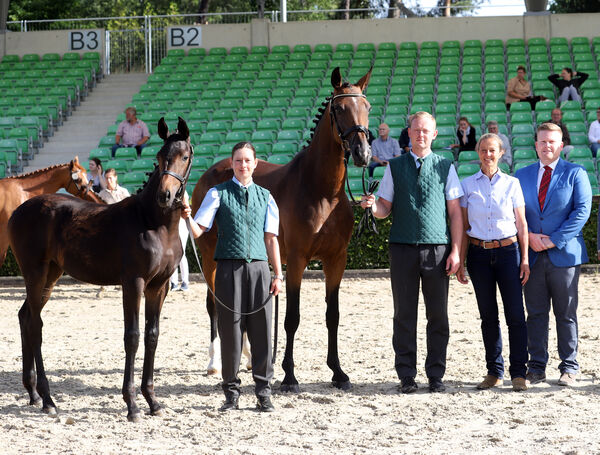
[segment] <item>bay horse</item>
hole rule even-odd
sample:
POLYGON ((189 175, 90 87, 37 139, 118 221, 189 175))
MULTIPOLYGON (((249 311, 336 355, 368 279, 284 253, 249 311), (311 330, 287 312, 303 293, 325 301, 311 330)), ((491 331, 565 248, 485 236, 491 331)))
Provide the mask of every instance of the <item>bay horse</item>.
MULTIPOLYGON (((339 288, 346 264, 347 248, 353 229, 353 212, 344 189, 346 170, 345 162, 351 153, 355 165, 365 167, 370 160, 370 147, 368 143, 368 117, 370 106, 363 92, 367 87, 371 74, 370 70, 354 85, 343 81, 337 67, 331 74, 332 94, 322 105, 310 144, 297 154, 288 164, 281 166, 260 160, 253 176, 256 183, 270 190, 280 209, 279 241, 282 261, 286 265, 286 306, 285 327, 287 341, 282 365, 285 375, 281 385, 281 391, 299 392, 299 385, 294 373, 293 347, 295 333, 300 321, 300 291, 303 271, 311 259, 321 260, 326 279, 326 322, 328 330, 328 347, 327 364, 333 372, 332 384, 345 391, 351 387, 350 380, 341 368, 338 355, 337 336, 339 321, 339 288)), ((205 172, 196 185, 192 197, 192 214, 196 213, 207 191, 216 184, 232 178, 231 158, 218 162, 205 172)), ((215 227, 196 240, 202 255, 202 264, 208 287, 214 289, 216 263, 213 259, 217 235, 215 227)), ((217 332, 215 303, 212 294, 207 292, 207 307, 211 322, 211 357, 215 350, 217 332)), ((215 361, 212 357, 208 368, 214 367, 215 361)))
POLYGON ((156 399, 153 380, 154 360, 159 334, 159 318, 162 306, 169 289, 169 278, 182 257, 183 251, 178 228, 181 215, 181 200, 191 168, 193 151, 189 139, 189 131, 185 121, 180 118, 177 131, 169 136, 166 121, 162 117, 158 124, 158 133, 165 143, 156 155, 158 163, 142 190, 135 195, 111 205, 94 204, 65 195, 56 194, 39 196, 27 201, 14 211, 8 226, 10 244, 25 280, 26 299, 19 313, 22 343, 23 383, 30 396, 30 404, 42 403, 42 409, 47 413, 56 414, 56 406, 51 397, 41 352, 42 332, 42 320, 40 314, 56 282, 64 271, 81 281, 98 285, 122 285, 124 318, 124 344, 126 356, 122 393, 128 409, 127 420, 136 421, 140 420, 140 411, 136 403, 136 391, 134 381, 134 362, 139 343, 139 313, 142 294, 145 298, 145 323, 144 345, 145 349, 141 390, 149 405, 151 415, 162 415, 161 406, 156 399))
POLYGON ((25 201, 41 194, 55 193, 62 188, 75 196, 94 202, 105 203, 89 189, 88 182, 85 169, 79 163, 77 156, 68 163, 55 165, 24 174, 0 179, 0 268, 4 262, 7 253, 8 245, 7 223, 14 210, 25 201))

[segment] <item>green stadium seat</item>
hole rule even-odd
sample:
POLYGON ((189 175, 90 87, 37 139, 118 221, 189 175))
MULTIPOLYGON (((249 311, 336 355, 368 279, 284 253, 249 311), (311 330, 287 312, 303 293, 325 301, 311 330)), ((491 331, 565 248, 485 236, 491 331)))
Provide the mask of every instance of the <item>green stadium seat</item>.
POLYGON ((535 132, 533 125, 528 123, 521 123, 513 125, 512 130, 511 132, 513 136, 516 135, 530 135, 534 136, 535 132))
POLYGON ((458 166, 458 167, 457 171, 459 179, 463 179, 472 175, 476 174, 480 169, 480 168, 479 164, 471 163, 465 163, 458 166))
POLYGON ((533 120, 531 112, 511 112, 511 123, 515 124, 518 123, 525 123, 532 124, 533 120))
POLYGON ((294 142, 278 142, 273 145, 271 151, 272 155, 281 155, 279 154, 288 155, 292 155, 296 154, 298 150, 298 145, 294 142))
POLYGON ((475 162, 479 162, 479 157, 477 152, 473 151, 463 151, 459 153, 458 158, 459 165, 464 163, 475 162))

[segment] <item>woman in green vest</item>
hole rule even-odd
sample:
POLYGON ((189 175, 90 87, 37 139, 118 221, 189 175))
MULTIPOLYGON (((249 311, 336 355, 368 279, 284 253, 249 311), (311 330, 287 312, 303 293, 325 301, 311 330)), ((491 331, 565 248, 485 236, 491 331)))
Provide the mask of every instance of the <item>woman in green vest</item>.
POLYGON ((238 377, 242 343, 242 327, 246 330, 252 349, 252 371, 257 399, 257 408, 263 412, 272 412, 274 408, 270 400, 271 390, 270 383, 273 377, 271 337, 271 310, 270 294, 277 295, 282 288, 283 279, 278 242, 279 214, 277 206, 269 191, 253 183, 252 175, 258 163, 254 147, 248 142, 240 142, 233 147, 232 154, 233 179, 209 189, 193 221, 190 217, 192 209, 186 204, 181 217, 190 218, 192 232, 195 239, 211 228, 214 220, 219 227, 215 256, 217 263, 215 286, 215 293, 221 304, 217 304, 218 331, 221 345, 223 386, 226 400, 220 410, 225 411, 239 409, 240 381, 238 377), (267 258, 271 261, 275 275, 271 281, 267 258), (245 315, 258 309, 267 302, 263 309, 253 314, 245 315))

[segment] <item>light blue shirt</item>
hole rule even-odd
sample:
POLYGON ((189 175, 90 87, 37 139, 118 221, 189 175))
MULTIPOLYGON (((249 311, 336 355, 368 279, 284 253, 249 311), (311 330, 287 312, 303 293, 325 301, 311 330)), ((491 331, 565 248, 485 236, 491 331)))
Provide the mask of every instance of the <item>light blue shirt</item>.
MULTIPOLYGON (((449 169, 445 189, 445 196, 446 200, 453 200, 459 198, 463 195, 463 190, 455 168, 452 164, 449 169)), ((387 166, 385 170, 384 175, 380 183, 379 189, 377 196, 386 200, 392 203, 394 196, 394 189, 393 178, 391 173, 390 166, 387 166)), ((413 158, 418 169, 421 165, 417 160, 418 156, 411 151, 410 154, 413 158)))
POLYGON ((466 178, 462 182, 464 193, 460 201, 461 207, 467 208, 469 227, 467 231, 468 236, 484 241, 499 240, 514 236, 517 232, 514 209, 525 205, 522 190, 518 179, 503 173, 500 169, 490 180, 481 170, 475 174, 466 178))
POLYGON ((400 156, 401 152, 398 141, 394 139, 388 137, 385 141, 380 138, 374 140, 371 145, 372 151, 372 155, 384 161, 388 161, 395 157, 400 156))
MULTIPOLYGON (((220 205, 220 198, 216 187, 212 187, 207 193, 203 201, 194 218, 197 224, 206 228, 207 231, 211 229, 217 211, 220 205)), ((279 212, 277 204, 270 193, 267 208, 267 212, 265 216, 264 231, 278 236, 279 220, 279 212)), ((233 176, 232 180, 241 187, 244 186, 233 176)), ((247 188, 254 183, 252 181, 245 187, 247 188)))

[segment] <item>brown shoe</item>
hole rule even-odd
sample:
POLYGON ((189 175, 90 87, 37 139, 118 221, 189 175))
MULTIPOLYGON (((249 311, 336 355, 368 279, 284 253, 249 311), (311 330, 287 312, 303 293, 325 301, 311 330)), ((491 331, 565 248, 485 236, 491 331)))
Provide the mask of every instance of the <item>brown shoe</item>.
POLYGON ((527 387, 525 378, 521 377, 517 377, 512 379, 512 383, 513 391, 523 391, 527 390, 527 387))
POLYGON ((481 383, 478 384, 476 388, 480 390, 486 390, 503 384, 503 380, 497 377, 488 374, 481 383))
POLYGON ((559 380, 558 381, 558 385, 563 386, 573 386, 576 380, 576 374, 570 373, 562 373, 559 380))

